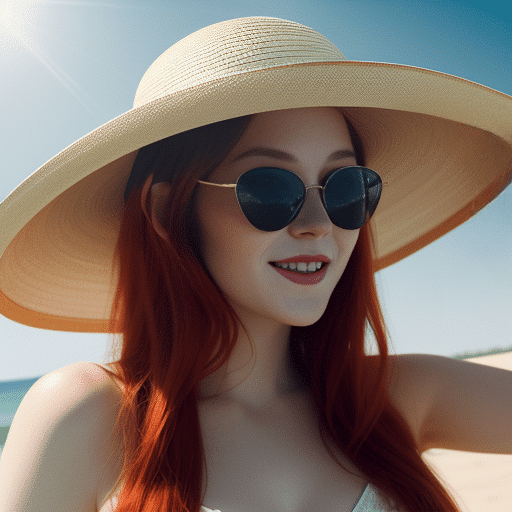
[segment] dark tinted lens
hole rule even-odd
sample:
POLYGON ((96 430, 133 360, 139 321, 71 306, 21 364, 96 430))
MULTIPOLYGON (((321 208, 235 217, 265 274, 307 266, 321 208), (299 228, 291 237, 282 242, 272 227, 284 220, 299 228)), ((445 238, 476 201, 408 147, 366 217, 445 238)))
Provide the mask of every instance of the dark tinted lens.
POLYGON ((338 170, 331 174, 325 183, 324 196, 327 213, 334 224, 339 227, 349 230, 358 229, 370 220, 378 204, 382 188, 382 181, 378 174, 368 168, 360 167, 347 167, 338 170))
POLYGON ((303 202, 305 194, 305 188, 299 177, 293 173, 284 169, 263 167, 249 170, 238 178, 236 190, 239 204, 245 216, 253 226, 262 231, 275 231, 283 228, 290 223, 297 214, 299 209, 303 202))

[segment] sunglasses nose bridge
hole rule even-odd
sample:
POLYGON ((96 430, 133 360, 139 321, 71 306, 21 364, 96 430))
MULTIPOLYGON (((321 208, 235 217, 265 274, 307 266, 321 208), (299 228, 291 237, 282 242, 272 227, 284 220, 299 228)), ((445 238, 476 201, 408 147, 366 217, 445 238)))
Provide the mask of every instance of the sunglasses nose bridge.
MULTIPOLYGON (((323 207, 326 213, 325 201, 324 192, 324 186, 320 185, 311 185, 305 187, 305 194, 303 204, 305 203, 308 196, 308 191, 311 189, 318 189, 318 194, 323 207)), ((311 195, 311 191, 309 194, 311 195)))
POLYGON ((299 210, 294 220, 302 220, 303 224, 315 223, 322 224, 326 222, 330 222, 330 218, 326 211, 323 192, 323 186, 319 185, 311 185, 305 187, 305 194, 299 210), (318 189, 319 199, 307 198, 311 195, 310 189, 318 189), (311 201, 316 201, 315 205, 311 204, 311 201), (318 199, 321 205, 318 204, 318 199))

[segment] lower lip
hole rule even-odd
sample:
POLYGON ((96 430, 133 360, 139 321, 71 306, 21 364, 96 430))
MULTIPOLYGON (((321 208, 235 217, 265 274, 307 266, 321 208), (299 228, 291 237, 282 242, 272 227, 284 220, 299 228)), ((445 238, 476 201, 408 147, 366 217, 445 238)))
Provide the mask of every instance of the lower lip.
POLYGON ((321 270, 311 274, 299 274, 299 273, 287 270, 271 265, 277 272, 289 280, 297 284, 306 285, 311 285, 316 284, 323 280, 325 276, 327 268, 326 264, 321 270))

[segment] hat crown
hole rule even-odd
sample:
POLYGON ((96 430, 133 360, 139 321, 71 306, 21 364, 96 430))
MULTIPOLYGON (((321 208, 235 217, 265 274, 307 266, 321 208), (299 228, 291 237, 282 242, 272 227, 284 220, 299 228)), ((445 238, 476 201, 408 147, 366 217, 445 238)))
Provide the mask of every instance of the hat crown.
POLYGON ((138 107, 151 101, 197 85, 215 81, 230 76, 258 70, 297 64, 339 61, 346 60, 338 48, 322 35, 308 27, 294 22, 276 18, 260 17, 246 17, 217 23, 201 29, 180 40, 159 56, 146 72, 140 82, 135 96, 134 107, 138 107))

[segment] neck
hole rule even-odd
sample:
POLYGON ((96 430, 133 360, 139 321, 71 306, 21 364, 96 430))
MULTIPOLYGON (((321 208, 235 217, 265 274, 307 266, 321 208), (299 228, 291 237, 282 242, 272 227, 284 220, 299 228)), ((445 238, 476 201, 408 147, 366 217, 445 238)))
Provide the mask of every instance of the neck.
POLYGON ((227 363, 214 373, 203 380, 200 385, 200 398, 204 399, 220 395, 225 399, 236 402, 254 408, 264 407, 288 394, 298 390, 298 385, 291 366, 288 347, 291 327, 268 319, 245 317, 239 315, 251 337, 253 347, 251 351, 251 343, 245 331, 240 327, 236 345, 227 363))

